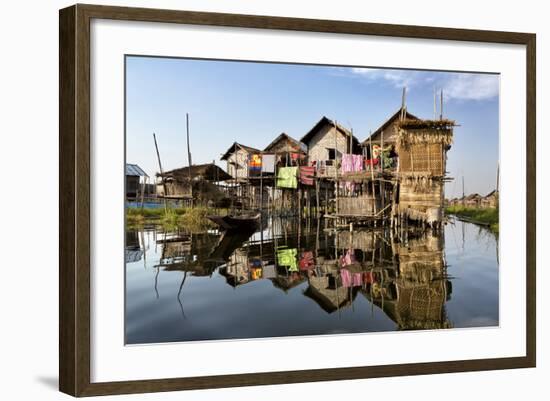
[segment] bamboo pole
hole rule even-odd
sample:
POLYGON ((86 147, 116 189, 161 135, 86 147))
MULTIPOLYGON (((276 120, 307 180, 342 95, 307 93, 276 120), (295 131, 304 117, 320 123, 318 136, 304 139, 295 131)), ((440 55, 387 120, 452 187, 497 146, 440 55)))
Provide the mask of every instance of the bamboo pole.
POLYGON ((164 205, 165 213, 167 210, 167 205, 166 200, 167 192, 165 180, 159 151, 155 133, 153 133, 154 142, 160 171, 163 188, 164 194, 163 201, 164 199, 164 205))
POLYGON ((369 136, 370 159, 371 163, 370 165, 371 175, 372 196, 373 200, 373 207, 375 215, 377 212, 376 201, 375 190, 374 175, 373 168, 374 170, 373 159, 372 136, 372 131, 369 136))
POLYGON ((335 160, 334 166, 335 176, 335 184, 334 182, 335 188, 335 214, 338 215, 338 194, 339 190, 338 186, 338 172, 337 151, 337 122, 334 122, 334 140, 335 150, 334 154, 335 160))
POLYGON ((193 206, 193 189, 192 185, 193 183, 192 170, 191 172, 192 163, 190 147, 189 124, 189 115, 190 114, 186 113, 186 122, 187 144, 188 161, 189 177, 189 185, 191 197, 191 206, 193 206))

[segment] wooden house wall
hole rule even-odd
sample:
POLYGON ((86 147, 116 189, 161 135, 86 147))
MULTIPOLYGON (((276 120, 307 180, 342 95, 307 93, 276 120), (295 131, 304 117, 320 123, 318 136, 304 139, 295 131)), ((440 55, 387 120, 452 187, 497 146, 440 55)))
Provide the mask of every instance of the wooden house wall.
MULTIPOLYGON (((395 119, 392 123, 390 123, 388 127, 383 130, 384 137, 383 135, 384 144, 395 144, 397 140, 397 126, 399 122, 399 119, 395 119)), ((382 131, 371 138, 371 143, 381 144, 382 136, 382 131)), ((369 141, 365 141, 363 145, 368 146, 369 141)))
POLYGON ((324 161, 329 160, 329 153, 327 148, 336 149, 343 154, 348 153, 349 145, 349 137, 343 134, 334 127, 329 125, 326 125, 318 131, 309 142, 308 147, 308 157, 309 161, 324 161))
POLYGON ((249 177, 248 170, 248 161, 249 153, 242 149, 238 148, 237 151, 230 155, 227 160, 227 173, 235 179, 245 179, 249 177))
POLYGON ((303 153, 303 152, 299 146, 297 146, 289 141, 285 139, 279 141, 269 148, 266 152, 271 153, 303 153))

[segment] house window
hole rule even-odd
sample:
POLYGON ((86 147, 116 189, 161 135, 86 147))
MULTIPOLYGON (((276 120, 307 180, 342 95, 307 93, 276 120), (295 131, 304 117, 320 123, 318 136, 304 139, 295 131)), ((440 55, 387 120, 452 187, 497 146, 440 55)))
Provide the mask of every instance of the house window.
POLYGON ((327 148, 328 154, 328 159, 331 160, 335 160, 336 158, 337 150, 333 148, 327 148))

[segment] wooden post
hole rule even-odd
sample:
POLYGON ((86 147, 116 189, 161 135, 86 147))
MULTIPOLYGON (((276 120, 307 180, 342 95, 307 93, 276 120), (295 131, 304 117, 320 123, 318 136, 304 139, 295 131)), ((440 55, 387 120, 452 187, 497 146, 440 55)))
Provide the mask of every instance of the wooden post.
POLYGON ((189 115, 190 114, 186 113, 186 120, 187 142, 188 161, 189 177, 189 185, 191 197, 191 206, 193 206, 193 187, 192 189, 193 179, 191 169, 192 163, 190 147, 189 132, 189 115))
POLYGON ((159 167, 163 187, 164 195, 163 200, 164 198, 164 205, 165 213, 167 210, 167 205, 166 201, 167 191, 162 167, 161 160, 156 139, 156 136, 154 132, 153 135, 154 141, 159 167))
POLYGON ((260 211, 263 211, 263 159, 262 155, 260 155, 262 162, 262 164, 260 168, 260 211))
POLYGON ((400 116, 400 120, 402 120, 405 118, 406 100, 406 87, 403 87, 402 94, 402 102, 400 116))
POLYGON ((371 177, 372 194, 374 214, 378 213, 377 212, 376 201, 375 191, 374 174, 373 170, 374 166, 373 163, 373 159, 372 136, 372 131, 369 137, 370 158, 371 164, 370 163, 371 177))
POLYGON ((316 195, 316 213, 317 219, 320 215, 320 211, 319 192, 319 183, 318 178, 315 178, 315 182, 316 188, 315 187, 316 195))
MULTIPOLYGON (((381 134, 381 165, 382 179, 380 182, 381 207, 383 211, 385 205, 385 184, 383 179, 384 167, 385 158, 384 151, 384 132, 382 129, 381 134)), ((404 95, 405 97, 405 87, 403 91, 403 97, 404 95)), ((404 96, 403 98, 403 102, 404 100, 404 96)))
POLYGON ((335 150, 334 154, 335 158, 334 162, 335 178, 335 215, 338 215, 338 194, 339 190, 338 179, 338 173, 337 152, 337 123, 335 120, 334 125, 334 136, 335 150))
POLYGON ((143 209, 144 205, 144 195, 146 184, 146 182, 147 176, 144 176, 143 179, 143 181, 141 195, 141 209, 143 209))
POLYGON ((443 91, 441 88, 440 97, 440 120, 444 119, 443 118, 443 91))

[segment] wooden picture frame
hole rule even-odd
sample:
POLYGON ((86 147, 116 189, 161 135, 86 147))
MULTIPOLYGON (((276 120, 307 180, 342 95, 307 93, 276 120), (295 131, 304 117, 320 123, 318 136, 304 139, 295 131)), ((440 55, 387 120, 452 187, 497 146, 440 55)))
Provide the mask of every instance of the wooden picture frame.
POLYGON ((534 34, 338 21, 134 8, 87 5, 76 5, 60 10, 59 22, 60 32, 59 108, 60 138, 59 144, 60 164, 59 220, 60 224, 59 309, 59 391, 75 396, 87 396, 243 386, 367 378, 534 367, 536 363, 536 164, 536 58, 536 38, 534 34), (526 49, 527 93, 526 145, 529 156, 527 160, 526 271, 526 356, 519 357, 373 366, 227 375, 95 383, 90 380, 91 345, 90 324, 90 173, 90 21, 95 18, 103 19, 199 25, 383 36, 524 45, 526 49))

